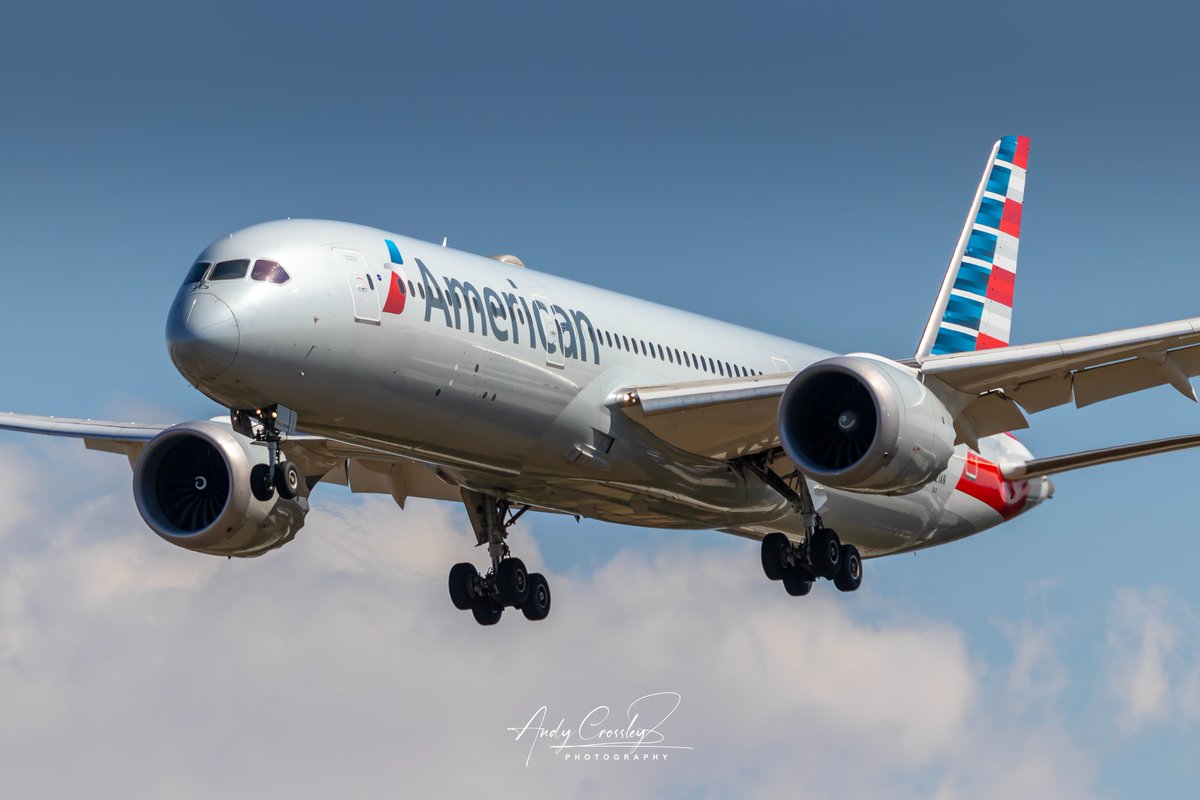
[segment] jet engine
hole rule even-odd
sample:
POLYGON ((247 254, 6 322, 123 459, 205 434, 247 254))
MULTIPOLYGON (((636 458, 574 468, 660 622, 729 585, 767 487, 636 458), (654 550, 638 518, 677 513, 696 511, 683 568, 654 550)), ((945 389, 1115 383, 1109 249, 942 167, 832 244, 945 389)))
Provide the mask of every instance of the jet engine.
POLYGON ((133 491, 138 509, 148 526, 164 539, 183 548, 214 555, 247 557, 259 555, 289 542, 303 525, 309 504, 304 496, 286 500, 276 492, 267 500, 258 499, 252 491, 251 472, 269 468, 266 448, 227 427, 214 422, 196 421, 177 425, 162 432, 145 447, 134 469, 133 491))
POLYGON ((861 356, 842 356, 817 362, 796 375, 785 391, 779 405, 778 428, 784 450, 804 474, 831 487, 860 492, 895 494, 915 491, 936 478, 946 468, 953 453, 956 436, 952 416, 940 400, 921 383, 913 371, 885 359, 861 356))

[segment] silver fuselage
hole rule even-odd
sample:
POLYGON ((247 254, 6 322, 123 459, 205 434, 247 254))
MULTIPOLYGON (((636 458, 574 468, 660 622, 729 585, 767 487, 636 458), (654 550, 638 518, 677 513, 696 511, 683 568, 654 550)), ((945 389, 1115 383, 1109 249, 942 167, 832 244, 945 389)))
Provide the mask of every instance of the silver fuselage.
MULTIPOLYGON (((172 307, 166 333, 173 358, 182 375, 208 396, 230 408, 258 408, 278 403, 296 412, 300 429, 436 464, 452 483, 535 506, 626 524, 679 529, 719 529, 756 536, 771 530, 800 532, 802 522, 781 497, 755 477, 726 463, 673 449, 608 405, 613 394, 631 387, 716 379, 732 374, 792 372, 831 355, 828 351, 521 267, 363 226, 327 221, 291 220, 256 225, 215 241, 198 260, 271 259, 285 266, 291 279, 280 285, 244 279, 183 285, 172 307), (397 297, 394 274, 404 285, 402 300, 397 297)), ((825 522, 870 556, 942 543, 978 532, 1038 503, 1045 495, 1045 486, 1021 486, 1019 502, 992 504, 960 490, 967 450, 960 445, 944 475, 918 492, 899 496, 869 496, 813 486, 825 522)), ((1017 441, 1001 435, 980 443, 988 463, 1030 455, 1017 441)))

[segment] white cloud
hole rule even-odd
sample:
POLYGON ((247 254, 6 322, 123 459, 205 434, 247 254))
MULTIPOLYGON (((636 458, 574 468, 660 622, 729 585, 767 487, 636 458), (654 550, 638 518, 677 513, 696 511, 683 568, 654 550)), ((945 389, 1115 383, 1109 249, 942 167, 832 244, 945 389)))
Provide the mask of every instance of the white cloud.
POLYGON ((1179 629, 1172 619, 1167 594, 1161 589, 1142 590, 1126 587, 1117 592, 1110 614, 1108 645, 1110 650, 1109 687, 1118 704, 1122 731, 1127 734, 1135 733, 1145 724, 1159 720, 1168 714, 1173 704, 1169 663, 1174 657, 1179 638, 1179 629))
MULTIPOLYGON (((1053 657, 1047 642, 1035 642, 994 697, 984 690, 984 666, 973 661, 961 629, 919 616, 874 623, 870 591, 844 598, 822 585, 805 599, 791 599, 748 564, 672 537, 641 552, 623 552, 593 572, 550 576, 555 604, 549 620, 534 625, 510 610, 496 627, 485 630, 449 605, 444 577, 455 560, 483 561, 458 508, 418 502, 402 513, 388 501, 318 492, 309 524, 293 544, 259 559, 223 561, 173 548, 145 530, 126 491, 113 489, 63 510, 44 509, 37 541, 0 539, 0 767, 13 795, 77 795, 101 785, 109 795, 178 797, 463 795, 518 796, 653 796, 664 794, 859 796, 921 796, 932 786, 947 796, 1010 796, 1059 785, 1065 797, 1086 794, 1095 768, 1052 720, 1015 725, 995 709, 1053 657), (655 691, 679 691, 683 703, 663 729, 670 742, 695 747, 664 764, 573 764, 539 748, 526 768, 527 746, 508 732, 546 704, 550 721, 574 724, 602 703, 620 713, 634 698, 655 691)), ((51 479, 23 455, 0 451, 0 476, 22 476, 39 485, 51 479)), ((513 535, 513 547, 534 569, 542 568, 535 541, 522 529, 513 535)), ((0 508, 0 531, 11 513, 0 508)))

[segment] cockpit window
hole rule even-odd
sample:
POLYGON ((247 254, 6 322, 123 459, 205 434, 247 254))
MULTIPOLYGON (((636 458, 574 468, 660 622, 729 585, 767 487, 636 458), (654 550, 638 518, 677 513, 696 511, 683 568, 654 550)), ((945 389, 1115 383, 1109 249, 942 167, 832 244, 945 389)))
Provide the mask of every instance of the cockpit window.
POLYGON ((279 263, 270 260, 260 259, 255 262, 251 275, 252 280, 269 282, 277 284, 282 284, 287 282, 290 276, 279 263))
POLYGON ((209 281, 242 279, 245 276, 250 264, 249 259, 239 259, 235 260, 223 261, 216 264, 209 277, 209 281))
POLYGON ((184 281, 184 285, 196 284, 200 282, 211 265, 211 262, 198 262, 190 268, 184 281))

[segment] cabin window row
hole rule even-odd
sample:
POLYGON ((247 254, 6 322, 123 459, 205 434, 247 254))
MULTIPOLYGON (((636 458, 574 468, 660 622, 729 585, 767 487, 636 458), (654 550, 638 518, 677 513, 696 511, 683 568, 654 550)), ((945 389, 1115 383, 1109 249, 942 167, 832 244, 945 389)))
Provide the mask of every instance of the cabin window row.
POLYGON ((647 356, 655 359, 725 377, 748 377, 762 375, 763 373, 736 363, 717 359, 701 354, 636 338, 632 338, 606 330, 597 330, 600 343, 610 348, 647 356))

